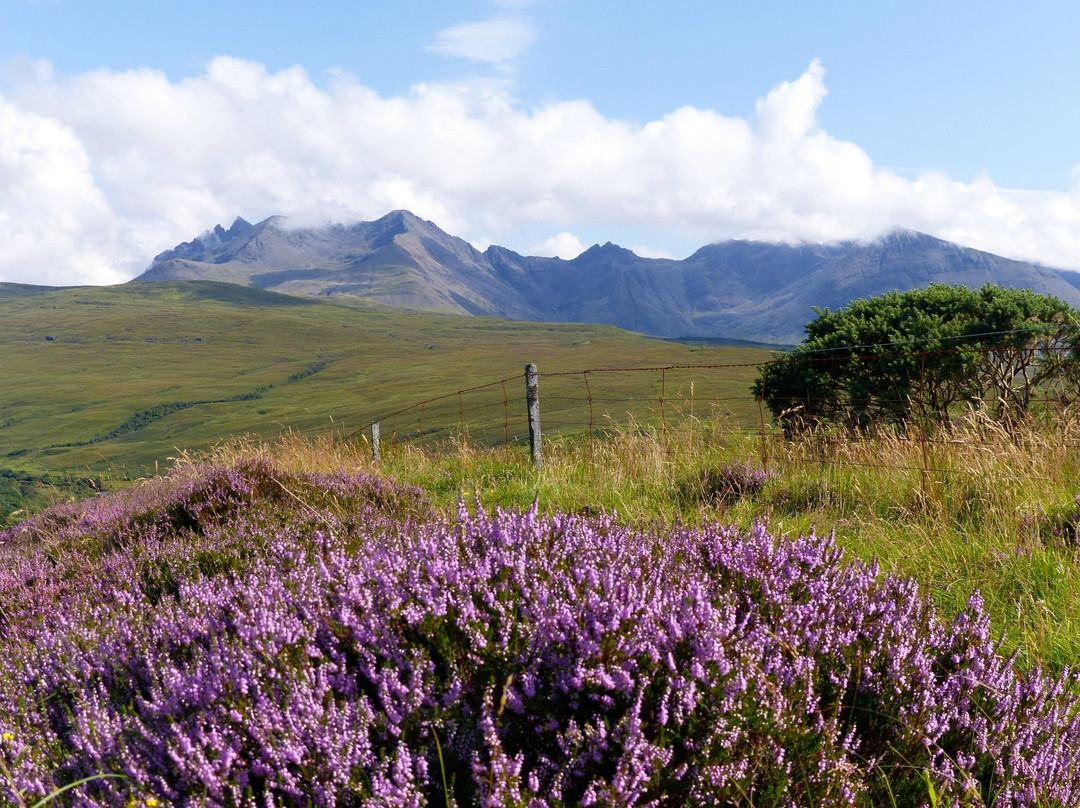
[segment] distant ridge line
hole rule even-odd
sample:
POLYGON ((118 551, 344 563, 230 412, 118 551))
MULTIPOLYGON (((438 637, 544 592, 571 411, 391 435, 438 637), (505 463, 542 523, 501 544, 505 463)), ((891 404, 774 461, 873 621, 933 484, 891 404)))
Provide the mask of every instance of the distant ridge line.
POLYGON ((494 244, 481 253, 469 243, 402 209, 374 221, 314 228, 292 228, 279 216, 252 225, 238 217, 227 231, 220 226, 159 255, 137 281, 216 280, 298 296, 317 297, 349 295, 403 308, 514 320, 606 324, 666 339, 739 340, 748 345, 786 346, 799 343, 816 307, 838 309, 857 299, 939 283, 977 288, 989 283, 1050 294, 1080 308, 1080 275, 996 256, 910 230, 897 230, 869 242, 794 245, 738 240, 705 245, 683 260, 644 258, 611 242, 594 245, 572 260, 522 255, 494 244))

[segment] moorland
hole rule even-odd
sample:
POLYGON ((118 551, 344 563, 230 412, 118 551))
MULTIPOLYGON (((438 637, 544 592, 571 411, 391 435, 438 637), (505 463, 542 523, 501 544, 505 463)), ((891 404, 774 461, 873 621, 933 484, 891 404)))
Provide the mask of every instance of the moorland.
MULTIPOLYGON (((91 498, 57 484, 0 537, 0 642, 7 666, 0 680, 0 770, 9 803, 27 806, 52 796, 79 805, 383 804, 1074 805, 1080 716, 1070 669, 1079 654, 1080 419, 1072 411, 1039 413, 1009 428, 973 409, 936 434, 830 429, 792 436, 766 422, 748 390, 766 350, 669 343, 602 327, 515 323, 398 311, 371 304, 311 301, 201 281, 84 290, 2 287, 4 454, 12 473, 120 490, 91 498), (587 433, 580 390, 562 391, 576 412, 546 439, 543 468, 533 466, 520 434, 505 442, 498 399, 468 425, 456 395, 431 404, 426 440, 387 442, 376 461, 363 425, 425 397, 519 374, 525 360, 555 372, 617 366, 725 365, 714 389, 672 381, 661 414, 656 372, 616 374, 602 426, 587 433)), ((543 391, 544 412, 558 412, 560 394, 543 391)))
MULTIPOLYGON (((41 482, 47 490, 84 494, 96 487, 113 487, 164 469, 180 450, 201 450, 228 436, 273 437, 283 432, 333 429, 342 434, 354 434, 372 420, 422 400, 522 373, 525 362, 536 362, 545 373, 603 367, 725 363, 745 364, 722 375, 704 395, 723 398, 740 418, 757 418, 757 407, 748 391, 754 363, 768 356, 767 351, 743 348, 686 345, 637 335, 606 326, 539 324, 414 312, 346 298, 319 301, 208 281, 61 289, 0 285, 0 337, 4 371, 0 380, 0 468, 9 471, 7 505, 9 514, 41 482)), ((522 380, 510 384, 514 405, 504 411, 501 387, 497 399, 435 402, 424 414, 431 436, 452 434, 461 423, 459 404, 467 406, 468 426, 476 436, 505 443, 504 419, 512 419, 510 437, 518 443, 526 431, 522 380)), ((609 380, 604 395, 623 401, 619 409, 645 416, 656 403, 652 378, 633 377, 609 380)), ((584 428, 585 393, 580 394, 567 426, 584 428)), ((598 397, 595 416, 599 421, 605 412, 598 397)), ((549 388, 555 415, 557 388, 549 388)), ((416 427, 403 419, 403 432, 416 427)))

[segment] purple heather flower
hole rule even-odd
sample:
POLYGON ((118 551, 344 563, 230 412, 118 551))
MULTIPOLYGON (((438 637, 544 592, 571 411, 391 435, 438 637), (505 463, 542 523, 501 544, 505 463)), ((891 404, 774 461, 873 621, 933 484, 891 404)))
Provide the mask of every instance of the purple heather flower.
POLYGON ((15 788, 35 800, 65 784, 103 772, 125 776, 86 783, 64 794, 73 806, 119 806, 148 797, 178 805, 464 805, 517 806, 723 804, 845 805, 888 800, 884 782, 903 801, 927 800, 924 771, 943 800, 1004 806, 1080 803, 1080 719, 1070 680, 1029 670, 1023 677, 998 652, 980 598, 949 625, 914 584, 844 558, 829 536, 774 536, 763 523, 747 531, 715 526, 637 531, 608 518, 460 510, 451 521, 435 517, 417 492, 364 476, 297 474, 256 463, 189 473, 88 503, 62 506, 0 535, 0 654, 0 750, 15 788))

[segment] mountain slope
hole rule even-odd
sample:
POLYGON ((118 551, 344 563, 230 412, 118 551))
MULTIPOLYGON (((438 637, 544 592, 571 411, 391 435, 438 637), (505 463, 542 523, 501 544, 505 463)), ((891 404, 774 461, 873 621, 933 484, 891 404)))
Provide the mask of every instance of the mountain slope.
POLYGON ((372 299, 391 305, 452 313, 529 319, 514 290, 502 282, 477 250, 406 211, 395 211, 374 222, 303 229, 288 228, 281 217, 272 217, 253 226, 239 217, 227 231, 221 227, 157 256, 149 270, 135 280, 210 280, 230 282, 289 294, 315 296, 346 294, 372 299))
POLYGON ((522 320, 604 323, 659 336, 741 339, 775 343, 798 343, 815 306, 837 308, 857 298, 939 282, 977 287, 989 282, 1055 295, 1080 308, 1080 275, 1011 260, 910 231, 898 231, 870 243, 847 242, 833 245, 792 245, 737 241, 707 245, 682 261, 644 258, 611 243, 594 246, 573 260, 524 256, 496 245, 483 252, 406 211, 395 211, 373 222, 303 229, 291 228, 280 216, 252 225, 238 218, 228 230, 220 227, 158 256, 139 280, 218 280, 296 295, 353 295, 400 307, 522 320))

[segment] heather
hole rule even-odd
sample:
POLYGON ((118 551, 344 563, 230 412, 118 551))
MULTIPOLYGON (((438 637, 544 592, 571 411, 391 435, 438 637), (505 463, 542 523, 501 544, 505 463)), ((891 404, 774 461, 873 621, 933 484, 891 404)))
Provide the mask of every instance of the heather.
POLYGON ((613 516, 491 508, 463 499, 450 514, 432 507, 420 491, 366 474, 298 471, 260 459, 188 468, 117 495, 53 509, 1 535, 3 604, 0 730, 8 802, 28 804, 59 787, 101 773, 121 776, 85 782, 61 796, 71 805, 893 805, 945 804, 1076 805, 1080 727, 1067 673, 1052 677, 1002 655, 979 597, 956 615, 941 616, 918 584, 845 556, 828 534, 780 532, 764 523, 632 526, 613 516))
POLYGON ((613 513, 627 525, 717 522, 749 529, 761 518, 777 533, 832 533, 847 555, 916 581, 947 619, 955 618, 978 591, 994 628, 1023 670, 1039 664, 1058 673, 1080 660, 1080 569, 1076 531, 1080 482, 1080 418, 1072 411, 1004 426, 975 412, 925 436, 885 428, 871 433, 832 429, 789 437, 774 429, 747 433, 721 414, 703 415, 700 407, 663 427, 631 422, 590 438, 546 440, 544 469, 533 468, 524 449, 484 449, 467 439, 422 446, 401 443, 385 446, 381 463, 373 462, 367 444, 328 433, 306 437, 293 433, 272 444, 240 438, 216 448, 208 457, 229 463, 241 458, 268 458, 295 470, 349 470, 395 479, 422 487, 439 511, 452 511, 463 492, 488 507, 526 509, 537 499, 543 512, 613 513))

